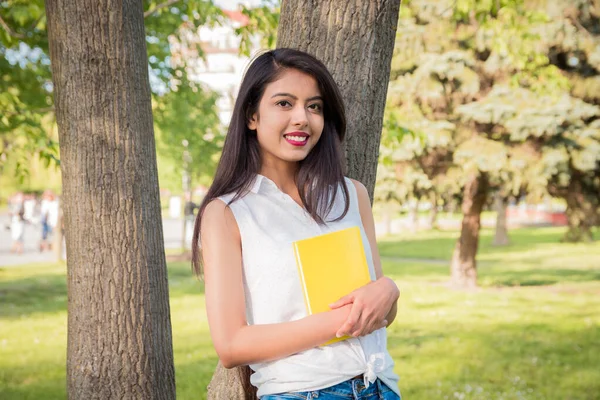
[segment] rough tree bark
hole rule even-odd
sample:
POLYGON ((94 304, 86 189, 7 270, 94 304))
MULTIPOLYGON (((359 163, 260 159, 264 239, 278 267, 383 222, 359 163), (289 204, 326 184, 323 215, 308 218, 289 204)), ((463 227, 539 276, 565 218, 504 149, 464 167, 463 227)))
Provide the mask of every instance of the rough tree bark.
POLYGON ((476 257, 478 247, 481 213, 486 201, 489 183, 487 176, 483 173, 471 176, 465 185, 462 206, 463 217, 460 237, 457 242, 454 251, 451 263, 451 286, 459 288, 469 288, 477 286, 477 280, 476 257))
MULTIPOLYGON (((400 0, 325 0, 317 2, 310 0, 283 0, 278 31, 277 47, 288 47, 305 51, 315 56, 325 64, 340 88, 344 99, 348 121, 345 147, 347 175, 360 181, 367 187, 371 200, 374 191, 384 108, 388 86, 391 60, 395 39, 400 4, 400 0)), ((245 399, 249 395, 241 395, 238 378, 241 369, 224 370, 219 362, 208 392, 209 399, 245 399)))
POLYGON ((388 86, 391 60, 395 39, 400 4, 400 0, 328 0, 316 2, 312 0, 282 1, 277 47, 290 47, 309 52, 325 63, 341 90, 346 107, 348 123, 345 147, 348 175, 362 182, 367 188, 372 200, 374 190, 384 109, 388 86))
POLYGON ((175 399, 175 388, 167 277, 162 228, 142 2, 135 0, 46 0, 46 10, 61 158, 65 227, 67 242, 68 308, 67 379, 69 399, 175 399))
POLYGON ((493 245, 498 246, 507 246, 510 242, 508 234, 507 217, 507 211, 508 197, 503 196, 501 192, 496 192, 494 199, 494 208, 497 213, 496 223, 495 230, 495 235, 493 245))

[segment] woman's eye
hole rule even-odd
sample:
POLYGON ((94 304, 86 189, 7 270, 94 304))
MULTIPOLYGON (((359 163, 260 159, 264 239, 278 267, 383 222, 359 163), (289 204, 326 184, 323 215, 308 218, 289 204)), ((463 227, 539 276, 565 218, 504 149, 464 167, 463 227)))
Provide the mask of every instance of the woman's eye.
POLYGON ((292 105, 291 104, 290 102, 286 100, 283 100, 276 103, 276 104, 284 107, 288 107, 292 105))
POLYGON ((322 106, 320 104, 317 103, 309 105, 309 108, 316 111, 320 111, 322 110, 322 106))

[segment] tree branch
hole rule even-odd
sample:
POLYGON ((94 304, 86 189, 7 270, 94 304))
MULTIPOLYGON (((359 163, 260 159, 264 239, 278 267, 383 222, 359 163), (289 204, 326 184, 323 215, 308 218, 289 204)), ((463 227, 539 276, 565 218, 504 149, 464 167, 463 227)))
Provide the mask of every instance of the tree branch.
POLYGON ((0 24, 9 35, 15 38, 20 39, 26 39, 26 35, 21 34, 14 31, 9 27, 7 23, 3 20, 1 16, 0 17, 0 24))
POLYGON ((180 0, 169 0, 165 2, 160 4, 149 10, 144 13, 144 18, 145 18, 153 14, 160 9, 167 7, 173 4, 178 2, 180 0))
POLYGON ((44 17, 44 14, 43 14, 31 25, 30 30, 34 30, 39 23, 44 17))
POLYGON ((1 114, 10 117, 28 112, 36 114, 41 114, 55 111, 55 107, 51 105, 51 107, 27 110, 27 109, 23 110, 19 110, 14 112, 5 112, 1 114))

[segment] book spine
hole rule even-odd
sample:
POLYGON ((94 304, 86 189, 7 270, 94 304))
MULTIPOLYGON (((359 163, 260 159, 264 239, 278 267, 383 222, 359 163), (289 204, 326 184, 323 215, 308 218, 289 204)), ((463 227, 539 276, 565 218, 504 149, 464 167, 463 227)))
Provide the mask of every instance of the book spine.
POLYGON ((303 294, 304 299, 308 315, 312 315, 312 311, 308 295, 305 278, 302 266, 300 255, 296 244, 292 247, 294 248, 294 252, 296 260, 296 263, 300 278, 303 294))

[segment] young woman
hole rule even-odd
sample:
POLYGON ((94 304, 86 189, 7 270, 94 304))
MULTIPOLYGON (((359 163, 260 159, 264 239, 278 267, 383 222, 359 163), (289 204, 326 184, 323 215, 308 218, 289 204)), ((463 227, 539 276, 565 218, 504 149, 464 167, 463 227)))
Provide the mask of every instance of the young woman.
POLYGON ((219 358, 225 367, 249 366, 253 372, 250 379, 260 399, 399 399, 398 378, 393 371, 393 362, 386 348, 386 327, 394 320, 399 292, 393 281, 383 276, 375 238, 374 223, 367 191, 361 183, 344 177, 340 145, 345 135, 345 113, 339 89, 323 64, 308 54, 290 49, 278 49, 261 54, 251 63, 242 82, 214 181, 200 207, 194 230, 194 266, 196 273, 204 275, 207 312, 212 339, 219 358), (352 226, 360 227, 372 279, 370 283, 334 303, 328 312, 307 316, 291 242, 352 226), (334 337, 348 334, 353 338, 325 346, 320 346, 334 337), (199 250, 200 244, 202 249, 202 271, 199 250))

